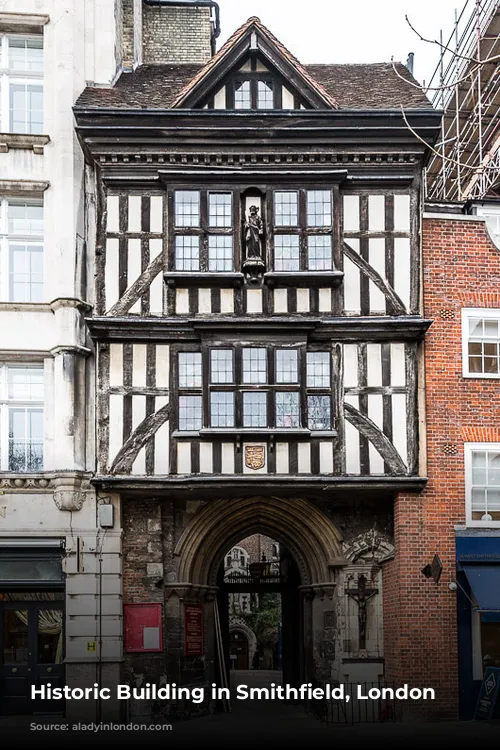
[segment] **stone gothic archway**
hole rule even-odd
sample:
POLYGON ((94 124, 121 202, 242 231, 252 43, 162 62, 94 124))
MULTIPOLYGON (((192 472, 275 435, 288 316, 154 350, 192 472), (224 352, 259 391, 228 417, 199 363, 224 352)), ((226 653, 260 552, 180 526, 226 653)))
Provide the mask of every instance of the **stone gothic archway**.
POLYGON ((341 547, 342 539, 340 533, 327 516, 309 501, 301 499, 291 499, 256 497, 245 499, 237 498, 228 500, 222 499, 209 503, 197 514, 180 539, 174 553, 178 558, 178 585, 193 587, 197 589, 210 588, 216 585, 218 567, 225 552, 241 539, 255 533, 263 533, 275 539, 285 546, 294 557, 298 566, 303 587, 333 586, 335 582, 335 568, 343 567, 346 563, 341 547))

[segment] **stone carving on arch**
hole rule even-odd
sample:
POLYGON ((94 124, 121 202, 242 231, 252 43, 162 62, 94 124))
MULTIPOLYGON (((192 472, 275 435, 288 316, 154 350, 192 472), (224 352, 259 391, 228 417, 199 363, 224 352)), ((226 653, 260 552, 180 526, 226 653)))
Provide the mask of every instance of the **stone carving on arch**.
POLYGON ((393 556, 395 548, 391 541, 375 529, 372 529, 361 534, 348 543, 344 542, 342 546, 343 553, 350 565, 362 564, 373 565, 379 565, 393 556))
POLYGON ((178 581, 189 585, 210 587, 216 585, 218 568, 225 553, 242 539, 255 533, 263 533, 284 545, 294 558, 299 570, 302 587, 319 586, 335 586, 335 570, 348 564, 342 553, 340 533, 325 514, 309 501, 297 498, 287 499, 272 497, 254 497, 250 498, 219 499, 206 505, 199 511, 178 541, 175 551, 178 561, 178 581))

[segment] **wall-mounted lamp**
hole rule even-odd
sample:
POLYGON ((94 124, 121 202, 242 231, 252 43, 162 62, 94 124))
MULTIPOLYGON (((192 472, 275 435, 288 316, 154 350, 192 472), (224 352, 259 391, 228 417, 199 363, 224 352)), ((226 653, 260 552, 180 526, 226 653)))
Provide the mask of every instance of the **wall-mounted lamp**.
POLYGON ((443 566, 439 557, 436 553, 432 562, 432 563, 425 566, 420 572, 427 578, 433 578, 436 584, 439 582, 442 572, 443 566))

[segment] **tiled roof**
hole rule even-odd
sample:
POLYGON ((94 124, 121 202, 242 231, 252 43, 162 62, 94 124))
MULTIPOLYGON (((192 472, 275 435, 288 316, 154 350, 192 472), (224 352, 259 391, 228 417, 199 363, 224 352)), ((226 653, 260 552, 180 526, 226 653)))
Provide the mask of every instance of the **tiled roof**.
POLYGON ((211 71, 215 69, 241 39, 253 31, 257 32, 270 42, 295 70, 296 72, 327 105, 336 108, 337 106, 334 96, 325 91, 319 82, 313 78, 301 64, 287 49, 261 22, 258 17, 252 17, 232 35, 218 52, 179 93, 174 102, 174 106, 180 105, 185 98, 195 87, 198 83, 209 75, 211 71))
POLYGON ((140 109, 167 109, 182 106, 185 99, 224 59, 243 37, 255 31, 262 35, 295 70, 296 74, 325 102, 325 108, 362 109, 431 108, 431 104, 405 66, 400 63, 302 65, 257 18, 251 18, 241 26, 206 65, 173 64, 169 65, 142 65, 133 72, 123 73, 113 87, 87 87, 75 104, 82 107, 140 109))

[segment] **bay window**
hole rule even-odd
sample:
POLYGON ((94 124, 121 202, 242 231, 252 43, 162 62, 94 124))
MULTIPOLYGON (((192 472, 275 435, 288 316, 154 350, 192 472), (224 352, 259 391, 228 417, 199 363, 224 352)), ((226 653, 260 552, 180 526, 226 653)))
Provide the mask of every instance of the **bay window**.
POLYGON ((332 431, 331 354, 327 351, 306 351, 302 346, 256 345, 218 346, 207 347, 205 367, 202 354, 197 352, 178 352, 178 375, 179 409, 178 428, 180 432, 198 431, 202 428, 232 430, 307 430, 313 432, 332 431), (202 384, 202 373, 206 373, 207 382, 202 384))

